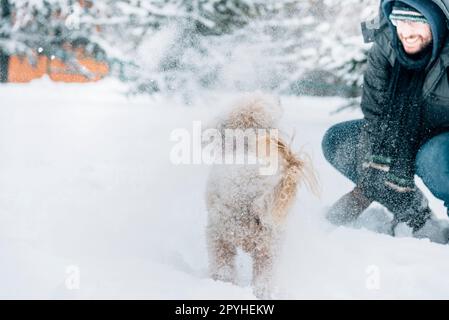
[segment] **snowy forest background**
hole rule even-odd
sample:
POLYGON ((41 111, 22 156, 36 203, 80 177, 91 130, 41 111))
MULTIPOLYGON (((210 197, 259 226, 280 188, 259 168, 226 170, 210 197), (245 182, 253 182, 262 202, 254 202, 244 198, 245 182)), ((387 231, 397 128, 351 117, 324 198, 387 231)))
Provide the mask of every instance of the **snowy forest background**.
POLYGON ((240 90, 262 89, 282 94, 306 95, 340 95, 353 97, 359 96, 366 51, 370 46, 363 44, 359 23, 376 16, 378 0, 286 0, 282 1, 264 0, 97 0, 93 1, 63 0, 1 0, 0 40, 1 64, 4 71, 6 55, 20 55, 28 58, 31 62, 36 59, 36 52, 41 55, 54 56, 77 68, 79 72, 87 76, 89 71, 78 65, 70 48, 82 46, 97 59, 107 61, 111 68, 111 75, 129 84, 130 92, 138 94, 151 94, 157 92, 170 95, 181 95, 188 103, 201 89, 240 90))

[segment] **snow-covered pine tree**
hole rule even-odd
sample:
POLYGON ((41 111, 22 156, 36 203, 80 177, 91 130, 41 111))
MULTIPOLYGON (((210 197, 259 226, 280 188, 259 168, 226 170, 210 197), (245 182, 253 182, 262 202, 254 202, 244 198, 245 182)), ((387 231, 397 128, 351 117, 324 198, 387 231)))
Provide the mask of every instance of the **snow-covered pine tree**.
POLYGON ((350 0, 346 1, 330 0, 317 0, 303 1, 282 1, 283 5, 274 15, 270 15, 259 21, 256 25, 262 26, 262 31, 251 31, 252 35, 263 34, 260 38, 265 43, 264 50, 268 52, 266 57, 273 57, 268 65, 275 69, 269 73, 277 75, 275 88, 277 92, 292 94, 338 94, 354 96, 360 94, 359 90, 363 80, 363 73, 366 62, 366 54, 371 45, 364 44, 360 26, 361 22, 368 20, 377 15, 379 0, 350 0))
POLYGON ((366 56, 367 52, 371 46, 370 44, 364 44, 360 26, 361 22, 370 20, 377 16, 380 0, 349 0, 345 1, 331 0, 322 0, 324 5, 323 22, 315 27, 315 32, 320 41, 320 45, 318 49, 318 58, 315 62, 316 68, 330 73, 334 79, 333 83, 345 87, 350 90, 348 93, 354 96, 360 94, 360 88, 363 82, 363 73, 366 63, 366 56))

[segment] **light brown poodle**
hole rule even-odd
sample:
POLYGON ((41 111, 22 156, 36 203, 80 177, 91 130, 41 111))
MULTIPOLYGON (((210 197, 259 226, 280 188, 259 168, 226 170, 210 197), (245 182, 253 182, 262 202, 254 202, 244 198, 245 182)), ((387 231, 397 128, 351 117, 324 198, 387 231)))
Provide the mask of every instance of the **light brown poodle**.
POLYGON ((209 266, 211 277, 216 280, 235 282, 236 276, 235 265, 236 251, 239 247, 252 256, 253 262, 253 289, 256 296, 262 298, 271 298, 273 269, 279 246, 279 241, 288 212, 295 199, 298 185, 303 181, 314 191, 317 184, 310 162, 306 156, 301 158, 276 134, 263 134, 263 132, 277 132, 279 120, 282 114, 282 109, 278 100, 272 97, 261 94, 253 94, 244 97, 236 103, 229 113, 219 119, 217 127, 223 137, 222 149, 224 157, 237 153, 236 140, 227 138, 232 130, 244 130, 247 134, 254 132, 256 143, 251 143, 245 140, 244 151, 246 159, 256 159, 257 163, 226 163, 213 165, 207 185, 206 197, 208 213, 207 240, 209 255, 209 266), (269 174, 261 174, 261 166, 270 162, 278 164, 276 170, 269 174), (225 148, 231 140, 232 148, 225 148))

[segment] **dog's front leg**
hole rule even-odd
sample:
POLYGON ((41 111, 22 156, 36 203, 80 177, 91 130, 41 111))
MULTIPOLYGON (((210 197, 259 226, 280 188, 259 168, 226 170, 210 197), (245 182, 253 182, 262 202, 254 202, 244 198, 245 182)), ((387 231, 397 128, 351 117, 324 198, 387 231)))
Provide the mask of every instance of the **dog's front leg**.
POLYGON ((222 239, 210 239, 209 244, 209 254, 210 272, 211 276, 214 280, 218 280, 227 282, 236 283, 235 257, 237 252, 236 248, 233 244, 222 239))
POLYGON ((263 299, 271 299, 272 287, 273 265, 273 257, 271 245, 265 245, 257 247, 254 251, 252 255, 253 261, 253 291, 256 297, 263 299))

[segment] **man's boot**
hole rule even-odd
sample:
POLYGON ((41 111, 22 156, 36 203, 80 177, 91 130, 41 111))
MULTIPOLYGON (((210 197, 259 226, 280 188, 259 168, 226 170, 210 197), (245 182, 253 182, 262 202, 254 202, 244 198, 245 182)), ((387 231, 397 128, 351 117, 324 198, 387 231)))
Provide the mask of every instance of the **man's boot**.
POLYGON ((368 208, 372 202, 372 201, 365 197, 361 190, 356 186, 353 190, 341 197, 328 211, 326 217, 332 224, 337 225, 345 225, 350 223, 356 220, 364 210, 368 208))

